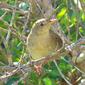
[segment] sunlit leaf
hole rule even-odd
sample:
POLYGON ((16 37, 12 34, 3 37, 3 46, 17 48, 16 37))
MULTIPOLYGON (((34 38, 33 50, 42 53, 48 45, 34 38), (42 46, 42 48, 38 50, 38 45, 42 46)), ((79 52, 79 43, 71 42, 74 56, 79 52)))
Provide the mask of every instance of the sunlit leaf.
POLYGON ((85 14, 83 12, 82 15, 82 20, 85 21, 85 14))
POLYGON ((66 8, 62 8, 60 12, 57 14, 57 18, 59 19, 63 17, 64 16, 66 12, 66 8))
POLYGON ((47 77, 48 78, 44 78, 43 80, 45 85, 52 85, 52 83, 51 79, 47 77))

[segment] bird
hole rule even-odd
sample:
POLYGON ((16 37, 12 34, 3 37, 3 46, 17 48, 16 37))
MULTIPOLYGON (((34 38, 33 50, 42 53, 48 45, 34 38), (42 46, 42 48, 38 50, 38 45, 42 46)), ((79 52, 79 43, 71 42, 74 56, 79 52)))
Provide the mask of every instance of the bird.
MULTIPOLYGON (((27 49, 30 55, 31 55, 31 59, 34 60, 40 59, 47 56, 52 54, 54 52, 62 47, 62 41, 59 36, 55 33, 53 32, 52 28, 55 23, 56 25, 56 19, 54 18, 50 19, 44 18, 40 18, 42 19, 37 19, 39 20, 35 21, 29 34, 27 38, 27 49)), ((55 29, 57 29, 56 27, 55 29)))
MULTIPOLYGON (((53 25, 56 24, 56 19, 49 19, 43 18, 41 19, 37 19, 39 20, 35 21, 29 34, 27 38, 27 50, 29 53, 30 56, 31 54, 31 58, 29 58, 33 61, 35 61, 43 58, 44 57, 51 55, 53 53, 55 53, 55 51, 60 49, 62 46, 62 41, 60 37, 55 33, 54 32, 52 29, 53 25)), ((42 64, 38 64, 40 65, 34 65, 35 71, 40 75, 42 71, 42 64)), ((59 58, 60 57, 57 58, 58 60, 59 58)), ((57 29, 56 27, 55 29, 57 29)), ((57 55, 55 56, 57 57, 57 55)))

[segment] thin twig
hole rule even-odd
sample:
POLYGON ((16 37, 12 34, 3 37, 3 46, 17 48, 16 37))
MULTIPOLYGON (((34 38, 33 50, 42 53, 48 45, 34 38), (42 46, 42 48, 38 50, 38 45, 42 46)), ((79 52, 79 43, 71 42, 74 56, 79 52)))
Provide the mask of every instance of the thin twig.
POLYGON ((61 72, 60 68, 59 68, 57 63, 56 60, 53 60, 54 63, 57 69, 61 76, 65 81, 68 85, 72 85, 65 77, 63 73, 61 72))

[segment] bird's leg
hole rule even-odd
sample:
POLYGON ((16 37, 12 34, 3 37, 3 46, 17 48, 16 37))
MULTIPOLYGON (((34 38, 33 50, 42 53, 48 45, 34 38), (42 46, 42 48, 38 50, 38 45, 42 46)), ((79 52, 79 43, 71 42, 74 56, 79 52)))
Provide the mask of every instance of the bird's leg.
POLYGON ((42 64, 38 64, 40 65, 34 65, 34 68, 37 74, 38 73, 40 75, 42 71, 42 64))

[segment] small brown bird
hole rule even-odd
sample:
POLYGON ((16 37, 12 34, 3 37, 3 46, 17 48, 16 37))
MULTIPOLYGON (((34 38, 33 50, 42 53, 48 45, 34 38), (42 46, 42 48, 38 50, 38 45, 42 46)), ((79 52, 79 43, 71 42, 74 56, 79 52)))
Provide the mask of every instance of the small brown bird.
MULTIPOLYGON (((48 56, 49 55, 54 52, 56 51, 54 50, 57 50, 61 48, 62 44, 62 42, 58 35, 53 32, 52 30, 53 24, 56 24, 56 19, 48 19, 50 20, 44 18, 37 20, 33 25, 33 26, 30 33, 27 38, 27 48, 29 52, 30 56, 31 54, 32 60, 36 60, 41 58, 44 57, 48 56)), ((56 27, 55 29, 57 29, 56 27)))
MULTIPOLYGON (((47 56, 52 54, 54 52, 62 47, 62 42, 58 35, 52 31, 52 27, 54 23, 55 24, 56 23, 56 19, 50 19, 50 20, 43 18, 44 19, 40 19, 38 20, 34 23, 31 31, 27 38, 27 47, 28 51, 31 56, 31 59, 34 60, 40 59, 47 56)), ((36 71, 40 76, 42 69, 41 71, 42 65, 40 64, 38 65, 34 65, 36 71)), ((56 27, 55 29, 57 29, 56 27)))

